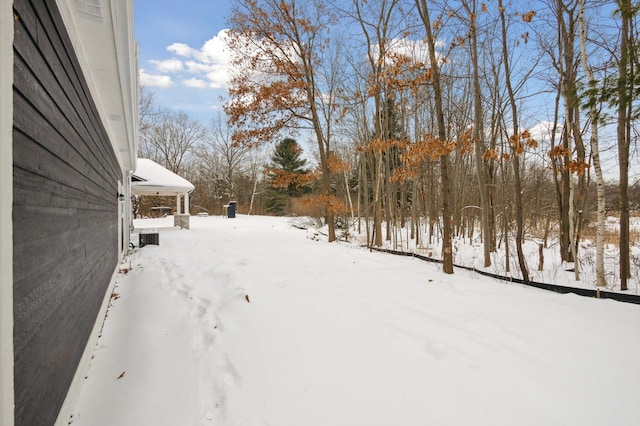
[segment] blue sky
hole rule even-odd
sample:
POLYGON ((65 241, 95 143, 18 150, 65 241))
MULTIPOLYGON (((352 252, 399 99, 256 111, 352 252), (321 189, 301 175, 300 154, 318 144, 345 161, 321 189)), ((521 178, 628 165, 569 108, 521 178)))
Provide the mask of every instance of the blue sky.
POLYGON ((141 81, 155 93, 156 105, 182 111, 206 124, 221 106, 220 96, 226 96, 226 65, 227 57, 222 47, 220 32, 226 28, 226 23, 230 14, 231 4, 228 0, 135 0, 135 37, 139 44, 140 56, 141 81))

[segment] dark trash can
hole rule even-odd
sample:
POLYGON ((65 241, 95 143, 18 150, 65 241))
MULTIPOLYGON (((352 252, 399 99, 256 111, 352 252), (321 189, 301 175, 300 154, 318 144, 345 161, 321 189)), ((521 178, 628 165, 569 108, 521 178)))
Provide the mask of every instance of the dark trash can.
POLYGON ((236 214, 236 203, 235 201, 231 201, 228 203, 227 210, 228 218, 235 218, 236 214))

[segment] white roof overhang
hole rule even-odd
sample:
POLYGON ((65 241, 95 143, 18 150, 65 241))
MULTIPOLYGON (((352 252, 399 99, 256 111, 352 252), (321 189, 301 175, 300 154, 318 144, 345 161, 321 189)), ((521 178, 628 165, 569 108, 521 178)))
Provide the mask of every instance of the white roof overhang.
POLYGON ((160 165, 152 160, 139 158, 137 161, 137 168, 133 174, 131 185, 131 191, 132 195, 146 195, 175 196, 184 194, 193 191, 194 187, 190 182, 160 165))
POLYGON ((134 13, 132 0, 57 0, 58 5, 99 114, 124 172, 135 171, 136 165, 138 122, 138 46, 134 39, 134 13))

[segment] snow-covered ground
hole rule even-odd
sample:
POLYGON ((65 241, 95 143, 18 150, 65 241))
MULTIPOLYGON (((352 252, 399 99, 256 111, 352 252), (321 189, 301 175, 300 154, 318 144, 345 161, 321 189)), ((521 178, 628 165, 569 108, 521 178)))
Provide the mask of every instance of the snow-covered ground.
MULTIPOLYGON (((576 264, 563 262, 560 257, 559 242, 549 238, 548 247, 543 248, 543 269, 539 271, 539 245, 543 244, 542 240, 528 236, 523 243, 523 248, 531 281, 595 290, 597 288, 595 271, 596 255, 595 242, 587 239, 581 240, 578 258, 579 280, 576 280, 574 269, 576 264)), ((452 241, 454 264, 507 277, 522 278, 517 259, 515 240, 510 240, 509 270, 507 270, 507 259, 504 241, 500 243, 498 249, 491 254, 491 267, 484 268, 483 247, 478 230, 471 239, 467 237, 455 237, 452 241)), ((619 250, 615 244, 606 245, 604 253, 606 287, 600 289, 612 292, 623 292, 627 294, 640 295, 640 246, 636 240, 630 244, 631 260, 631 275, 625 291, 620 290, 619 261, 619 250)), ((414 239, 410 239, 409 226, 406 227, 393 233, 391 241, 384 241, 384 248, 399 251, 410 252, 434 258, 441 259, 441 240, 429 245, 427 237, 423 235, 417 248, 414 239)), ((359 235, 352 231, 348 237, 351 241, 366 246, 367 240, 365 230, 359 235)), ((607 223, 608 232, 619 232, 619 219, 611 217, 607 223)), ((631 217, 631 232, 640 232, 640 217, 631 217)), ((422 232, 426 235, 426 229, 422 232)))
POLYGON ((440 272, 440 266, 409 258, 371 252, 346 243, 328 244, 313 231, 293 228, 288 218, 238 216, 235 220, 218 217, 191 217, 191 230, 171 228, 173 218, 137 221, 135 226, 160 228, 160 245, 136 249, 123 265, 107 319, 72 418, 72 425, 347 426, 506 425, 633 425, 640 420, 640 305, 552 293, 484 278, 462 270, 449 277, 440 272))

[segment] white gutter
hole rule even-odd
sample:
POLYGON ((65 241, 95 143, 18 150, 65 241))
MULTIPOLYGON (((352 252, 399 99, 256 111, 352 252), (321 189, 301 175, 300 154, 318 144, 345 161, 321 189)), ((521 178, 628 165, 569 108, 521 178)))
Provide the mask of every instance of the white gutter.
POLYGON ((139 48, 134 39, 134 10, 133 1, 110 0, 111 6, 113 31, 115 36, 115 45, 122 103, 121 107, 124 117, 124 131, 127 136, 127 148, 119 146, 120 154, 127 157, 127 165, 126 172, 133 172, 137 166, 136 162, 137 158, 139 118, 138 114, 138 102, 139 84, 138 80, 139 70, 139 48))

